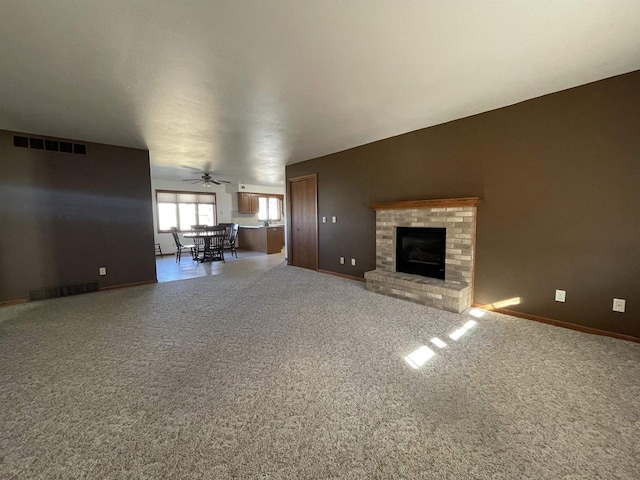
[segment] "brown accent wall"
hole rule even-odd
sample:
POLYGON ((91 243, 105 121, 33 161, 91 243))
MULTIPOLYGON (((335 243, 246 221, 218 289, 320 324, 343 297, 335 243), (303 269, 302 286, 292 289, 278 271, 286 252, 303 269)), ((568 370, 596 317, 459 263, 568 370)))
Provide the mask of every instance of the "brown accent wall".
MULTIPOLYGON (((84 142, 87 146, 87 155, 68 154, 13 147, 13 132, 0 131, 0 302, 28 297, 28 291, 45 287, 97 282, 101 287, 156 280, 153 243, 152 206, 148 151, 84 142), (107 266, 107 276, 99 276, 98 268, 107 266)), ((17 133, 21 135, 42 138, 50 137, 17 133)))
POLYGON ((318 175, 319 216, 337 216, 339 223, 319 223, 319 269, 359 276, 375 268, 375 215, 370 202, 474 196, 483 198, 478 208, 475 302, 485 304, 520 296, 521 304, 507 307, 512 310, 640 337, 640 116, 640 70, 463 119, 398 136, 286 167, 287 178, 313 173, 318 175), (626 314, 612 312, 612 297, 626 298, 626 314), (565 304, 554 302, 555 288, 568 291, 565 304), (347 257, 346 265, 339 265, 339 256, 347 257), (349 266, 349 258, 357 258, 356 267, 349 266))

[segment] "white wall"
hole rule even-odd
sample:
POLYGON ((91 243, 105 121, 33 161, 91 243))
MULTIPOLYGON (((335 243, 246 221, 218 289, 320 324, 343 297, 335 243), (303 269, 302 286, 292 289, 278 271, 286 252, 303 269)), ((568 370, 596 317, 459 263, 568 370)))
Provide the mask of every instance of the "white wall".
MULTIPOLYGON (((235 195, 236 209, 237 211, 237 194, 231 194, 227 192, 224 185, 208 187, 205 187, 200 184, 191 184, 187 182, 168 180, 155 179, 151 179, 153 207, 153 219, 155 242, 160 244, 164 254, 175 252, 175 245, 171 233, 158 233, 157 213, 156 194, 156 190, 165 190, 190 191, 204 193, 215 193, 217 205, 217 217, 218 223, 231 222, 232 203, 232 199, 235 195)), ((184 239, 181 235, 182 244, 186 244, 193 243, 188 239, 184 239)))
MULTIPOLYGON (((258 214, 244 214, 239 212, 238 199, 237 191, 238 192, 274 194, 279 194, 284 195, 284 187, 265 186, 245 184, 236 185, 227 186, 227 191, 232 192, 231 219, 232 222, 242 225, 263 225, 258 219, 258 214)), ((280 222, 271 222, 274 224, 284 224, 284 215, 280 222)))

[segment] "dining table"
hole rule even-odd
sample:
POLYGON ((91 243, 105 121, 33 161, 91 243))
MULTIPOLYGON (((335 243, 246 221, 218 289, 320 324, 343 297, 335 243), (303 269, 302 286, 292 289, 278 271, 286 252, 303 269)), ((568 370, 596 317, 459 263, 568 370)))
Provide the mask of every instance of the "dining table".
POLYGON ((224 241, 226 238, 226 227, 222 226, 213 226, 203 230, 193 231, 182 235, 186 238, 194 239, 201 238, 204 242, 204 248, 203 255, 197 259, 200 262, 210 262, 216 260, 222 260, 224 263, 224 254, 223 249, 224 241), (214 246, 212 248, 212 241, 214 242, 214 246))

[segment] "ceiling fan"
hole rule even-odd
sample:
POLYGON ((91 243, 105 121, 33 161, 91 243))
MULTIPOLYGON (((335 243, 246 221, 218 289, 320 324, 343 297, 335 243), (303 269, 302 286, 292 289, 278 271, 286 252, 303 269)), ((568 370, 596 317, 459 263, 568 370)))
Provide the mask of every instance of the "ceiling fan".
POLYGON ((190 182, 194 184, 202 182, 202 186, 210 187, 213 185, 220 185, 224 183, 232 183, 228 181, 215 179, 210 173, 193 167, 183 166, 185 168, 189 168, 195 170, 202 171, 202 176, 198 179, 183 179, 183 181, 190 182))

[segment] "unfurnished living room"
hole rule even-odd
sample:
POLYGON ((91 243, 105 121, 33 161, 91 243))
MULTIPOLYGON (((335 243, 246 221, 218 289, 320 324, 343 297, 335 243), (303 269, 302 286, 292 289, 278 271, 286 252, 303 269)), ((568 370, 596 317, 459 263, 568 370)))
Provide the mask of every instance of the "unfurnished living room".
POLYGON ((639 479, 640 469, 640 11, 638 0, 366 1, 0 0, 0 479, 639 479))

